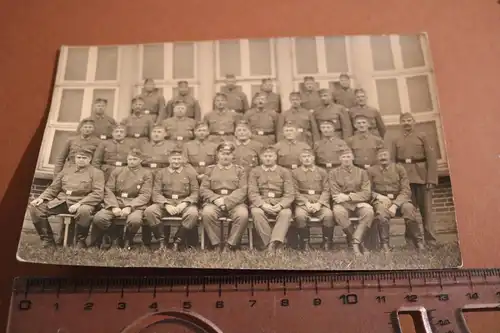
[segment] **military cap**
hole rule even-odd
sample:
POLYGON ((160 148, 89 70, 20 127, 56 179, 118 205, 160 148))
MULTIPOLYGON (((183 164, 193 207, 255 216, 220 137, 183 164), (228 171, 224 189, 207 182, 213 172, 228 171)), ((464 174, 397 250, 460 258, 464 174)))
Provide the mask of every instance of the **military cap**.
POLYGON ((241 119, 243 120, 239 120, 236 124, 236 127, 245 127, 249 129, 251 128, 250 124, 247 120, 241 119))
POLYGON ((100 102, 107 104, 108 102, 108 100, 104 98, 96 98, 94 102, 95 103, 102 103, 100 102))
POLYGON ((254 96, 254 98, 256 98, 262 96, 267 98, 267 94, 261 91, 257 92, 254 96))
POLYGON ((353 151, 348 147, 344 147, 340 152, 340 156, 342 156, 348 154, 353 154, 353 151))
POLYGON ((334 122, 330 119, 324 119, 326 120, 322 120, 318 123, 321 125, 322 124, 328 124, 334 126, 334 122))
POLYGON ((133 148, 129 151, 128 155, 136 157, 141 159, 143 158, 143 154, 141 150, 137 148, 133 148))
POLYGON ((350 76, 346 73, 341 73, 339 76, 339 78, 345 78, 350 79, 350 76))
POLYGON ((314 77, 312 76, 305 76, 304 78, 304 82, 309 81, 315 81, 314 77))
POLYGON ((414 119, 413 115, 411 113, 407 112, 400 115, 400 120, 406 119, 409 118, 414 119))
POLYGON ((326 93, 331 94, 331 90, 326 88, 323 88, 319 90, 319 94, 323 94, 326 93))
POLYGON ((272 81, 272 79, 270 78, 263 78, 261 81, 263 84, 267 82, 272 81))
POLYGON ((183 151, 179 148, 177 148, 173 149, 170 153, 169 156, 174 156, 183 155, 183 151))
POLYGON ((301 96, 300 92, 298 92, 294 91, 290 93, 289 96, 289 97, 296 96, 301 97, 301 96))
POLYGON ((209 125, 206 122, 202 121, 198 121, 195 125, 195 130, 201 127, 207 127, 208 129, 209 125))
POLYGON ((155 83, 154 79, 150 78, 146 78, 144 81, 144 84, 151 83, 155 83))
POLYGON ((85 118, 81 120, 79 125, 82 126, 84 124, 90 124, 95 125, 95 121, 91 118, 85 118))
POLYGON ((220 97, 222 97, 227 100, 227 94, 226 94, 222 92, 217 92, 214 97, 214 99, 215 101, 215 98, 220 97))
POLYGON ((354 116, 354 120, 361 119, 368 119, 368 117, 364 114, 357 114, 354 116))
POLYGON ((261 150, 261 154, 263 154, 267 152, 271 152, 277 154, 277 150, 273 145, 269 145, 265 147, 261 150))
POLYGON ((378 153, 390 153, 390 150, 386 147, 382 147, 378 149, 377 152, 378 153))
POLYGON ((222 142, 217 146, 216 151, 219 152, 223 151, 229 153, 230 153, 234 152, 235 148, 234 144, 233 144, 229 142, 222 142))
POLYGON ((354 93, 355 95, 361 93, 365 94, 366 93, 364 89, 362 88, 358 88, 354 90, 354 93))
POLYGON ((184 80, 179 80, 181 81, 178 81, 177 85, 179 86, 183 84, 188 85, 188 81, 184 80))
POLYGON ((173 103, 175 105, 173 106, 181 105, 185 105, 185 106, 187 105, 186 102, 179 98, 180 99, 175 99, 173 103))
POLYGON ((120 129, 126 129, 126 126, 122 124, 115 124, 117 125, 113 126, 113 130, 120 129))
POLYGON ((305 148, 301 150, 301 154, 305 154, 314 155, 314 153, 313 149, 309 148, 305 148))
POLYGON ((83 147, 81 147, 76 151, 75 156, 78 155, 86 156, 92 158, 92 157, 94 153, 91 149, 83 147))
POLYGON ((134 103, 138 101, 144 101, 144 99, 140 96, 136 96, 132 99, 132 103, 134 103))
POLYGON ((291 121, 287 121, 285 122, 283 127, 296 128, 297 128, 297 124, 295 122, 291 121))
POLYGON ((157 129, 159 129, 166 130, 164 126, 159 124, 156 124, 152 126, 152 130, 157 129))
POLYGON ((225 75, 225 78, 235 78, 236 77, 235 74, 229 73, 225 75))

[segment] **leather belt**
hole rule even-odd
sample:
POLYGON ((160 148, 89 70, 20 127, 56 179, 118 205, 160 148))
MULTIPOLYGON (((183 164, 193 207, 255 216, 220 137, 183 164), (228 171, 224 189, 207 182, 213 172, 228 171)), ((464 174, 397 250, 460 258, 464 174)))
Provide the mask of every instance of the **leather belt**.
POLYGON ((342 164, 338 163, 318 163, 317 165, 324 168, 335 168, 340 166, 342 164))
POLYGON ((113 161, 115 162, 105 162, 106 165, 115 166, 119 167, 122 166, 127 166, 127 162, 113 161))
POLYGON ((135 138, 145 138, 148 136, 140 133, 134 133, 129 135, 128 136, 128 137, 135 138))
POLYGON ((297 169, 299 166, 299 164, 291 164, 289 165, 280 165, 283 167, 290 169, 297 169))
POLYGON ((258 130, 254 130, 254 134, 261 136, 274 135, 275 135, 275 132, 273 131, 266 131, 258 130))
POLYGON ((148 167, 154 169, 159 168, 163 168, 168 167, 169 164, 167 163, 159 163, 149 162, 147 163, 143 163, 143 166, 148 167))
POLYGON ((152 112, 149 110, 144 110, 144 112, 143 110, 144 114, 149 115, 158 115, 158 113, 156 112, 152 112))
POLYGON ((229 195, 235 190, 225 189, 219 189, 217 190, 213 190, 214 193, 221 195, 229 195))
POLYGON ((235 133, 233 132, 217 131, 215 132, 210 132, 210 135, 217 135, 221 136, 226 135, 232 135, 235 133))
POLYGON ((101 134, 103 135, 99 135, 98 138, 102 140, 112 139, 111 138, 113 137, 110 135, 101 134))
POLYGON ((169 136, 169 140, 178 141, 185 141, 190 140, 189 137, 181 136, 169 136))
POLYGON ((172 195, 168 195, 167 197, 174 200, 183 199, 187 198, 189 195, 182 194, 184 195, 176 194, 170 194, 172 195))
POLYGON ((417 159, 413 159, 409 158, 410 159, 397 159, 397 162, 405 164, 414 164, 419 163, 426 162, 426 158, 417 159))
POLYGON ((367 164, 360 164, 354 163, 354 165, 358 167, 363 169, 367 169, 373 165, 367 164))
POLYGON ((395 193, 390 193, 375 191, 377 193, 387 197, 392 200, 393 198, 394 200, 397 196, 397 194, 395 193))
POLYGON ((266 192, 261 192, 261 195, 268 198, 282 198, 282 195, 280 195, 274 192, 270 191, 266 192))
POLYGON ((299 193, 304 194, 313 195, 317 194, 321 194, 321 191, 309 190, 299 190, 299 193))

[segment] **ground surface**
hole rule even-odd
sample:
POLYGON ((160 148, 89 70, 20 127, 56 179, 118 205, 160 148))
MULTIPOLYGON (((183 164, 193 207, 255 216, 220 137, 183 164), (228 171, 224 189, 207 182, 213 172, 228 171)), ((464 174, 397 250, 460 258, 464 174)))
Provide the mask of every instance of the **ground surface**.
POLYGON ((461 265, 459 248, 457 242, 450 242, 434 247, 423 253, 418 253, 414 250, 403 245, 397 248, 388 256, 381 253, 373 253, 357 258, 343 248, 328 252, 317 250, 309 252, 301 252, 293 250, 287 250, 273 255, 263 252, 245 250, 232 253, 221 253, 217 251, 204 251, 193 249, 178 253, 170 251, 160 252, 153 252, 139 247, 131 251, 114 248, 108 251, 93 249, 58 248, 54 250, 47 250, 42 248, 36 235, 24 234, 18 252, 18 258, 24 261, 40 263, 63 265, 104 266, 125 267, 168 267, 201 268, 256 269, 330 270, 368 270, 385 269, 389 270, 406 269, 425 269, 454 268, 461 265))

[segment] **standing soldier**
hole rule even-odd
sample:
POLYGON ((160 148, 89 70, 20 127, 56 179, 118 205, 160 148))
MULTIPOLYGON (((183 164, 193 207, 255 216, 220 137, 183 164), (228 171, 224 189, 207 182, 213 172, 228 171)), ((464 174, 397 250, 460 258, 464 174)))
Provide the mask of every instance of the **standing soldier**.
POLYGON ((342 73, 339 77, 340 89, 335 89, 333 92, 333 99, 336 104, 342 105, 348 109, 349 109, 356 105, 356 101, 355 90, 351 86, 351 82, 350 77, 347 73, 342 73))
POLYGON ((361 168, 368 169, 369 167, 378 163, 377 155, 377 151, 384 146, 384 141, 378 136, 372 134, 369 130, 369 122, 367 117, 359 113, 354 119, 354 123, 357 130, 354 135, 346 140, 347 145, 351 148, 354 154, 354 164, 361 168))
POLYGON ((179 81, 178 84, 178 90, 177 88, 178 95, 173 98, 167 103, 166 110, 165 114, 159 116, 157 123, 159 123, 164 120, 173 116, 174 114, 174 108, 177 102, 182 102, 186 105, 186 109, 185 116, 194 120, 195 122, 201 120, 201 108, 198 100, 193 97, 190 93, 189 85, 187 81, 179 81))
MULTIPOLYGON (((198 210, 197 205, 199 197, 199 185, 196 174, 192 168, 186 168, 182 150, 177 149, 170 152, 169 160, 169 167, 161 170, 155 175, 152 199, 153 204, 146 209, 144 214, 149 225, 162 231, 156 231, 160 238, 163 231, 161 219, 166 216, 178 216, 182 217, 182 221, 174 237, 174 242, 173 247, 174 251, 178 251, 190 232, 196 227, 198 219, 198 210)), ((168 241, 166 238, 162 244, 163 248, 168 241)))
POLYGON ((125 127, 122 125, 117 125, 113 130, 111 140, 102 141, 96 150, 92 162, 95 167, 101 169, 104 173, 106 181, 108 179, 113 169, 117 167, 127 166, 127 157, 132 148, 137 147, 133 140, 125 137, 125 127))
POLYGON ((223 93, 216 93, 214 100, 215 109, 204 116, 204 121, 208 124, 210 133, 209 140, 217 144, 221 143, 224 141, 234 141, 234 131, 236 122, 241 119, 241 115, 227 108, 227 96, 223 93))
POLYGON ((260 91, 256 93, 252 99, 252 108, 256 107, 254 103, 256 96, 262 93, 266 95, 266 102, 265 109, 273 110, 277 113, 281 113, 281 99, 278 93, 273 92, 273 83, 271 78, 266 78, 262 80, 260 91))
POLYGON ((146 141, 147 141, 150 135, 152 127, 154 126, 154 122, 152 120, 148 115, 144 115, 142 112, 144 105, 144 100, 140 97, 135 97, 132 101, 132 114, 129 116, 122 120, 121 124, 126 127, 126 136, 136 141, 138 146, 142 145, 146 141))
POLYGON ((278 118, 278 114, 273 110, 265 108, 266 100, 266 96, 264 93, 260 93, 254 98, 256 107, 246 111, 243 117, 244 120, 248 121, 251 129, 254 136, 254 140, 261 142, 265 146, 271 145, 276 143, 276 127, 278 118))
POLYGON ((82 148, 88 149, 94 153, 100 143, 100 140, 94 136, 94 121, 90 119, 85 119, 80 122, 77 131, 79 135, 69 138, 66 142, 58 156, 55 163, 54 172, 54 176, 58 174, 63 168, 70 165, 74 165, 75 153, 82 148))
POLYGON ((35 228, 42 242, 44 247, 51 247, 55 245, 53 233, 47 217, 51 216, 66 213, 74 214, 76 229, 77 247, 81 248, 85 248, 93 211, 98 204, 103 200, 104 192, 104 175, 101 171, 91 166, 92 151, 83 148, 75 153, 75 164, 61 171, 55 178, 49 187, 37 198, 32 201, 28 207, 28 211, 35 228))
POLYGON ((114 118, 110 117, 105 112, 108 103, 106 99, 101 98, 97 98, 94 102, 92 113, 89 118, 93 120, 95 128, 94 133, 98 138, 102 140, 111 139, 113 129, 117 123, 114 118))
POLYGON ((193 139, 194 135, 194 129, 196 122, 195 120, 191 118, 186 116, 187 106, 186 102, 180 101, 175 101, 173 107, 173 117, 168 118, 163 120, 161 124, 165 128, 168 139, 174 141, 181 143, 188 141, 193 139))
POLYGON ((247 226, 248 222, 248 208, 246 204, 247 196, 247 175, 243 168, 232 163, 234 156, 233 154, 235 149, 234 145, 230 143, 220 143, 217 148, 217 165, 207 167, 206 177, 203 178, 200 188, 200 194, 204 204, 202 212, 202 222, 212 245, 213 246, 221 246, 220 231, 222 221, 218 220, 224 216, 228 216, 232 221, 229 235, 225 244, 225 250, 230 251, 236 249, 247 226))
POLYGON ((144 142, 141 148, 144 155, 143 166, 150 168, 153 170, 155 170, 167 167, 170 153, 174 150, 180 147, 177 141, 170 141, 165 139, 166 132, 163 126, 159 125, 155 125, 151 132, 151 136, 150 141, 144 142))
POLYGON ((383 252, 390 252, 389 242, 390 240, 390 221, 398 212, 404 218, 407 232, 411 237, 415 245, 419 250, 423 250, 422 235, 417 220, 417 212, 415 207, 411 202, 411 191, 406 171, 402 165, 391 162, 389 150, 385 148, 379 150, 378 155, 379 165, 372 166, 368 171, 372 186, 373 205, 375 212, 375 220, 377 220, 379 236, 383 252))
POLYGON ((356 103, 358 104, 351 108, 349 112, 353 123, 356 116, 361 114, 367 117, 369 125, 369 129, 371 133, 380 137, 384 139, 386 132, 386 128, 382 118, 380 112, 376 109, 367 105, 367 101, 366 92, 362 89, 355 89, 356 103))
POLYGON ((208 125, 203 122, 198 122, 195 127, 194 136, 195 134, 195 139, 191 141, 186 142, 183 147, 183 153, 188 163, 193 166, 197 173, 197 177, 200 182, 206 171, 206 167, 216 164, 216 152, 217 144, 214 143, 207 140, 209 134, 208 125))
POLYGON ((351 136, 353 132, 352 128, 352 124, 347 110, 342 106, 338 104, 333 103, 331 90, 325 89, 321 89, 320 92, 322 106, 314 111, 314 116, 317 123, 319 123, 325 120, 329 120, 332 121, 335 127, 335 134, 337 137, 345 140, 351 136))
POLYGON ((371 226, 374 216, 373 208, 368 203, 371 199, 371 184, 366 170, 357 167, 353 165, 354 155, 350 149, 347 149, 342 152, 341 159, 342 165, 329 173, 329 177, 330 191, 333 202, 333 213, 335 221, 341 226, 347 237, 348 245, 352 244, 353 251, 357 255, 361 254, 361 244, 366 230, 371 226), (359 222, 355 229, 348 218, 353 215, 359 216, 359 222))
POLYGON ((317 88, 317 84, 313 76, 305 76, 303 84, 303 89, 300 89, 301 93, 301 106, 306 109, 312 112, 319 108, 323 105, 317 88))
MULTIPOLYGON (((403 132, 394 141, 392 147, 395 161, 403 165, 407 173, 409 180, 412 193, 412 200, 414 205, 418 207, 422 216, 424 228, 424 240, 428 243, 436 243, 436 238, 433 231, 432 220, 432 189, 438 184, 437 169, 437 158, 436 153, 425 133, 414 131, 415 121, 413 117, 410 113, 405 113, 400 116, 400 120, 403 132)), ((411 235, 407 235, 408 240, 411 235)))
POLYGON ((158 116, 165 113, 166 104, 165 99, 163 95, 159 89, 155 87, 155 83, 153 79, 147 78, 144 82, 144 86, 140 95, 138 97, 144 102, 141 112, 149 118, 154 123, 156 123, 158 116))
POLYGON ((139 149, 135 148, 129 152, 127 159, 127 166, 113 170, 106 184, 106 190, 104 196, 104 207, 96 213, 93 219, 93 226, 91 236, 91 246, 96 246, 100 244, 104 234, 112 225, 115 219, 120 218, 126 219, 125 241, 124 247, 130 251, 135 236, 142 224, 144 210, 150 201, 153 182, 152 172, 141 166, 143 155, 139 149))
POLYGON ((249 109, 249 105, 248 98, 245 93, 240 90, 236 85, 236 78, 234 74, 227 74, 225 78, 225 86, 221 87, 221 92, 226 96, 227 102, 227 107, 232 110, 242 115, 245 111, 249 109))
POLYGON ((312 148, 306 143, 302 142, 296 140, 298 133, 296 125, 292 122, 287 122, 283 128, 284 139, 280 141, 274 146, 276 149, 278 157, 277 158, 277 164, 283 167, 290 169, 296 169, 300 164, 300 155, 303 150, 312 148))
POLYGON ((262 152, 260 158, 263 164, 254 168, 250 172, 248 182, 248 195, 251 206, 251 213, 254 223, 255 228, 265 246, 272 252, 281 247, 284 243, 290 226, 292 214, 291 207, 294 200, 294 190, 293 183, 290 171, 276 164, 277 158, 277 151, 272 147, 267 147, 262 152), (276 223, 272 229, 269 223, 270 218, 275 219, 276 223))
POLYGON ((331 120, 323 120, 319 125, 320 130, 322 139, 314 143, 314 149, 316 160, 317 165, 328 170, 330 170, 337 167, 341 165, 340 159, 340 155, 343 150, 347 147, 347 143, 343 140, 335 136, 335 126, 331 120))
POLYGON ((292 122, 296 124, 299 133, 297 140, 307 143, 312 147, 314 143, 320 139, 320 136, 318 130, 318 126, 312 113, 302 107, 301 106, 301 100, 300 93, 296 92, 292 92, 290 95, 291 108, 289 110, 285 111, 279 115, 278 122, 276 129, 277 133, 277 140, 279 141, 283 139, 283 127, 285 123, 292 122))
POLYGON ((309 230, 308 221, 310 217, 316 217, 321 221, 323 226, 322 230, 324 242, 323 245, 326 250, 331 250, 333 243, 334 221, 332 212, 330 208, 330 192, 328 182, 328 174, 325 170, 314 165, 314 154, 312 150, 307 149, 302 151, 300 158, 302 166, 292 171, 292 175, 295 189, 295 222, 298 234, 301 241, 301 247, 306 250, 309 250, 309 230))
POLYGON ((250 172, 251 169, 259 164, 259 156, 264 146, 259 142, 251 139, 252 136, 250 130, 249 123, 243 120, 238 123, 236 127, 235 133, 236 141, 235 139, 234 163, 244 168, 246 173, 250 172))

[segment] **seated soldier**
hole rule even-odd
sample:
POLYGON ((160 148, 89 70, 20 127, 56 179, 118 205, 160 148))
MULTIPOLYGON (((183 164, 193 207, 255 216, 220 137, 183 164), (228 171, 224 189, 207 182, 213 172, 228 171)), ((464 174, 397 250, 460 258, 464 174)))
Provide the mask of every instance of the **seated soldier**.
POLYGON ((341 165, 339 155, 344 149, 348 147, 346 142, 335 135, 335 128, 333 124, 330 120, 324 120, 319 125, 322 137, 322 139, 314 143, 314 150, 316 157, 316 161, 317 165, 329 171, 330 170, 337 167, 341 165))
MULTIPOLYGON (((196 227, 198 220, 198 210, 197 205, 199 197, 199 185, 196 173, 192 168, 188 168, 184 166, 185 162, 181 149, 176 149, 170 152, 169 161, 169 167, 159 170, 155 175, 152 197, 153 204, 145 210, 145 215, 148 225, 154 228, 163 230, 161 218, 168 216, 178 216, 182 217, 182 221, 174 237, 174 242, 173 247, 174 251, 178 251, 187 237, 188 231, 196 227)), ((169 239, 165 239, 161 246, 164 248, 169 239)), ((160 231, 157 238, 161 238, 160 231)))
POLYGON ((93 227, 91 237, 91 246, 99 246, 102 240, 102 236, 112 225, 114 220, 118 218, 126 219, 125 238, 125 242, 124 247, 130 250, 135 236, 141 226, 143 217, 143 213, 151 198, 153 179, 151 171, 141 166, 143 155, 139 149, 134 148, 129 153, 127 157, 127 166, 114 169, 106 183, 103 209, 97 212, 93 219, 93 227))
POLYGON ((302 166, 292 171, 295 191, 295 223, 303 249, 309 250, 309 232, 308 221, 310 217, 316 217, 322 222, 323 228, 324 249, 328 250, 332 248, 333 240, 334 225, 333 214, 330 208, 330 197, 328 181, 328 175, 326 171, 314 165, 314 155, 312 150, 306 149, 300 155, 302 166))
POLYGON ((361 246, 365 232, 371 225, 373 221, 374 214, 372 206, 368 203, 371 199, 371 184, 366 170, 357 167, 353 165, 354 156, 350 149, 345 149, 341 155, 341 166, 330 171, 329 178, 330 191, 333 202, 333 214, 336 222, 341 226, 347 237, 348 244, 352 244, 353 251, 357 255, 362 254, 360 245, 361 246), (351 224, 349 217, 354 215, 359 217, 359 222, 356 228, 351 224))
POLYGON ((235 153, 234 151, 235 158, 234 163, 238 165, 243 167, 247 173, 255 166, 259 165, 259 155, 263 147, 261 143, 252 139, 252 136, 248 122, 241 120, 237 125, 235 131, 235 138, 236 136, 235 145, 235 153))
POLYGON ((271 145, 276 143, 276 127, 278 119, 278 115, 275 110, 265 108, 267 100, 267 94, 262 92, 257 94, 254 99, 256 107, 248 110, 244 113, 243 119, 247 121, 253 134, 253 139, 266 146, 271 145))
POLYGON ((347 145, 352 149, 354 156, 354 165, 367 170, 370 166, 377 164, 377 151, 384 146, 384 141, 379 136, 375 135, 370 132, 368 118, 362 114, 357 114, 354 119, 354 125, 357 130, 355 134, 346 140, 347 145))
POLYGON ((277 151, 272 147, 268 147, 263 150, 260 156, 262 165, 256 167, 251 170, 248 181, 248 195, 251 206, 251 214, 253 218, 255 228, 263 243, 271 252, 281 248, 285 241, 290 224, 292 215, 291 206, 294 200, 294 192, 293 183, 290 171, 276 164, 277 158, 277 151), (269 218, 275 219, 276 223, 272 229, 269 223, 269 218))
POLYGON ((104 173, 106 181, 107 180, 112 171, 117 167, 126 166, 128 154, 132 148, 136 147, 135 142, 131 139, 125 137, 125 127, 122 125, 118 125, 113 129, 112 136, 112 140, 102 141, 96 150, 92 162, 95 167, 101 169, 104 173))
POLYGON ((207 167, 206 175, 203 179, 200 188, 200 194, 204 204, 202 212, 202 222, 212 245, 217 246, 221 245, 220 233, 221 221, 218 219, 227 215, 232 221, 232 225, 224 249, 227 251, 235 250, 239 243, 248 223, 248 208, 246 204, 247 196, 247 175, 242 167, 233 164, 235 146, 230 143, 220 143, 217 148, 217 164, 212 166, 207 167))
POLYGON ((390 238, 390 220, 399 213, 404 218, 407 231, 406 234, 410 235, 417 249, 424 250, 423 237, 417 221, 417 211, 415 207, 411 202, 411 192, 408 177, 406 171, 402 165, 391 162, 390 153, 388 149, 382 147, 377 154, 379 164, 368 169, 368 174, 372 183, 372 195, 373 199, 372 204, 375 211, 375 218, 378 223, 378 228, 383 252, 390 252, 389 242, 390 238))
POLYGON ((92 215, 96 206, 100 204, 104 196, 104 176, 102 171, 90 165, 92 155, 92 151, 84 148, 75 153, 75 165, 66 168, 58 174, 47 189, 37 198, 32 201, 28 207, 28 211, 35 228, 42 242, 44 247, 50 247, 55 245, 53 234, 48 218, 50 216, 69 213, 75 215, 77 247, 82 248, 86 248, 86 240, 92 219, 92 215))
POLYGON ((193 166, 197 173, 197 177, 200 182, 205 173, 208 166, 215 164, 215 159, 217 144, 214 143, 207 140, 209 133, 207 124, 203 122, 198 122, 195 127, 195 139, 187 142, 183 145, 183 153, 189 164, 193 166))
POLYGON ((161 123, 165 129, 169 140, 174 141, 181 143, 194 139, 194 129, 196 124, 195 120, 186 116, 187 108, 187 104, 184 102, 179 100, 174 102, 173 111, 173 117, 165 119, 161 123))
POLYGON ((178 143, 174 141, 170 141, 165 139, 166 133, 164 127, 160 125, 155 125, 151 132, 151 136, 150 141, 144 142, 141 147, 144 157, 143 166, 150 168, 153 170, 164 168, 168 166, 168 160, 170 152, 181 147, 178 143))
POLYGON ((300 164, 300 155, 303 150, 312 148, 306 143, 297 140, 298 133, 296 124, 292 122, 287 122, 283 128, 284 139, 280 141, 274 145, 278 155, 277 164, 283 167, 290 169, 296 169, 300 164))
POLYGON ((132 101, 132 113, 127 117, 120 122, 126 127, 126 133, 127 137, 135 141, 137 146, 141 145, 145 142, 149 140, 150 134, 153 127, 155 123, 150 114, 145 114, 143 113, 145 102, 141 97, 135 97, 132 101))

